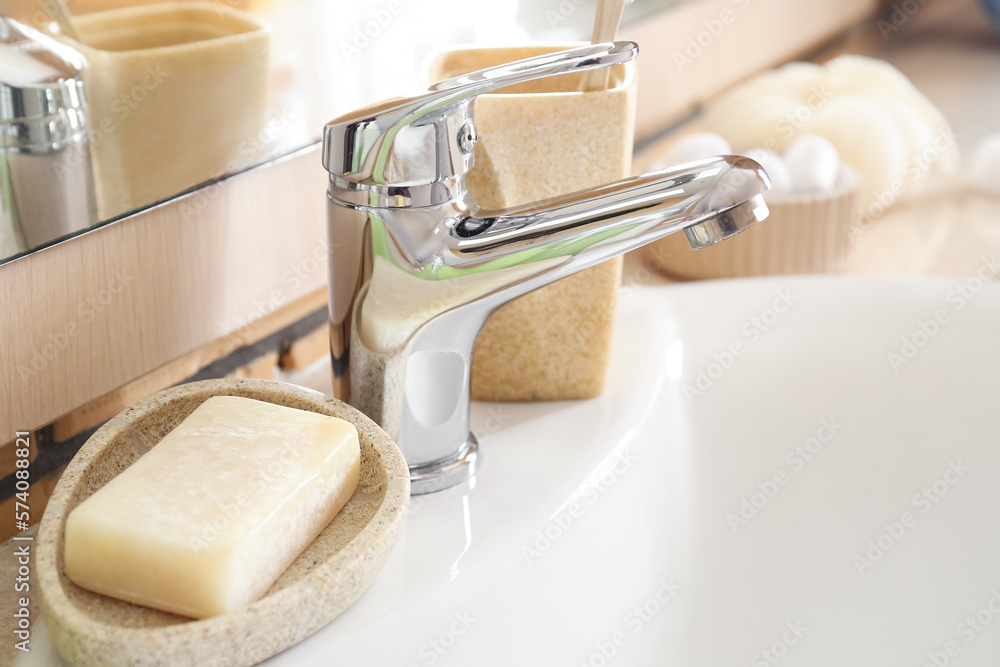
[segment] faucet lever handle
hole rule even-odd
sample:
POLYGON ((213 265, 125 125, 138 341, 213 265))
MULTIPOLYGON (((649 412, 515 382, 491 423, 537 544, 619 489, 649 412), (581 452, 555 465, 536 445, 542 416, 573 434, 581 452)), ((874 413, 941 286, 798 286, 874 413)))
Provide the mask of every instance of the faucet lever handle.
POLYGON ((472 103, 477 96, 520 83, 551 76, 615 65, 633 60, 639 52, 635 42, 619 41, 579 47, 491 67, 435 83, 426 93, 410 98, 389 100, 349 113, 328 123, 324 130, 323 162, 334 188, 346 203, 361 206, 370 205, 400 207, 440 204, 465 191, 461 180, 472 167, 476 139, 472 103))
POLYGON ((490 93, 505 87, 541 78, 621 64, 633 60, 638 54, 638 45, 629 41, 617 41, 582 46, 562 51, 544 54, 487 68, 438 82, 429 87, 430 92, 449 91, 470 99, 485 93, 490 93))

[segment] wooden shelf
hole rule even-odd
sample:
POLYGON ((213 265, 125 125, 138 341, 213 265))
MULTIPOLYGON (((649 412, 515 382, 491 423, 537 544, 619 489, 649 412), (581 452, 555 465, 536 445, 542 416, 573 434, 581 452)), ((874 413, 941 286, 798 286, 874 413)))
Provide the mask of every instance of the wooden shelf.
POLYGON ((326 178, 316 146, 0 266, 0 303, 7 305, 0 329, 0 442, 11 440, 16 430, 32 430, 211 343, 219 356, 261 337, 274 324, 266 318, 287 308, 305 314, 325 300, 327 246, 324 196, 326 178))

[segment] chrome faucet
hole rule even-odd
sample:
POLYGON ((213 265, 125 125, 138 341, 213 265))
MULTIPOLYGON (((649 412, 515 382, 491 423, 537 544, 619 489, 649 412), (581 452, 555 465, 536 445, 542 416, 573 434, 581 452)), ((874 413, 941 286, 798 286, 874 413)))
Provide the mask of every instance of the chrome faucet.
POLYGON ((740 156, 714 157, 504 211, 481 211, 466 189, 465 176, 472 167, 476 140, 473 107, 475 97, 519 82, 631 61, 639 51, 633 42, 619 42, 580 47, 487 69, 438 83, 421 96, 387 101, 350 113, 326 124, 322 159, 330 177, 328 192, 331 342, 335 395, 365 412, 395 439, 409 463, 414 494, 445 489, 473 476, 479 461, 478 446, 469 431, 469 381, 474 342, 491 312, 506 302, 556 280, 683 229, 692 248, 702 248, 734 235, 767 216, 762 194, 770 185, 766 174, 754 160, 740 156))

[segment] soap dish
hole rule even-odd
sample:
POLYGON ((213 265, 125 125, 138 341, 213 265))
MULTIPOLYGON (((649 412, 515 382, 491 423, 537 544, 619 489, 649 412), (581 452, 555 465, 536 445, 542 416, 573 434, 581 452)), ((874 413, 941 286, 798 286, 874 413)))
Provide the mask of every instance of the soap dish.
POLYGON ((394 546, 405 521, 410 488, 407 464, 398 448, 381 429, 358 410, 318 392, 273 380, 223 379, 196 382, 164 390, 123 411, 98 430, 81 449, 61 477, 48 504, 37 537, 37 574, 43 620, 60 654, 75 666, 163 665, 238 666, 257 664, 304 639, 345 611, 371 585, 394 546), (241 396, 345 419, 357 426, 361 450, 361 477, 355 494, 327 527, 288 568, 262 598, 241 611, 204 619, 192 619, 117 600, 75 586, 64 573, 64 530, 67 513, 129 466, 208 398, 220 395, 241 396))

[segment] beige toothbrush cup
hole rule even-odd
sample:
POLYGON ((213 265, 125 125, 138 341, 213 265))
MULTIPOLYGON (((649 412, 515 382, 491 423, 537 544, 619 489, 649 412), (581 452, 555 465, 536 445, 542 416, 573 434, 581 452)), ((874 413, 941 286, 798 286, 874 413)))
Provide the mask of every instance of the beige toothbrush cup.
MULTIPOLYGON (((474 166, 466 181, 478 205, 488 209, 506 208, 608 183, 630 175, 633 139, 636 82, 634 62, 612 67, 608 90, 580 92, 581 73, 532 81, 476 98, 474 112, 478 135, 474 166)), ((510 401, 594 398, 602 392, 610 359, 617 294, 621 278, 622 261, 620 257, 532 292, 496 310, 482 330, 474 349, 470 391, 473 399, 510 401)), ((431 55, 423 69, 428 83, 517 60, 575 47, 578 43, 496 47, 457 47, 431 55)))
POLYGON ((190 1, 147 5, 92 13, 76 17, 81 42, 63 38, 82 53, 89 63, 84 73, 99 214, 102 221, 175 195, 208 180, 252 165, 263 156, 261 136, 267 121, 269 72, 269 28, 259 18, 217 3, 190 1))

